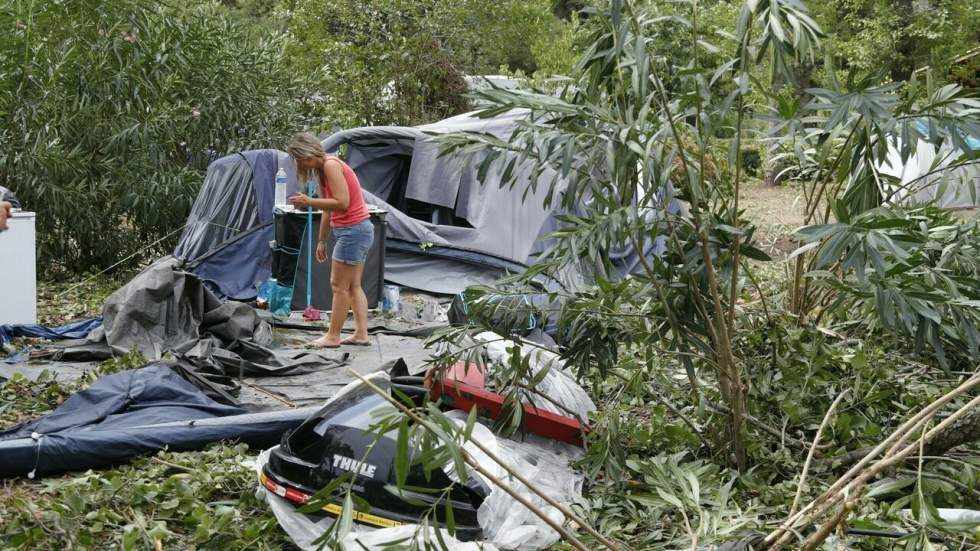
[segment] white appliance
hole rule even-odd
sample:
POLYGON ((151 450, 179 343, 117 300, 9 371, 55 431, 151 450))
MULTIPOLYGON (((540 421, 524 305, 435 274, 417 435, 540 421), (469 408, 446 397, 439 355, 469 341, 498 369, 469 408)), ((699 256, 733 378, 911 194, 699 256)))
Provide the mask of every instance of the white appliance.
POLYGON ((0 324, 37 324, 36 292, 35 213, 15 211, 8 220, 9 229, 0 233, 0 289, 0 324))

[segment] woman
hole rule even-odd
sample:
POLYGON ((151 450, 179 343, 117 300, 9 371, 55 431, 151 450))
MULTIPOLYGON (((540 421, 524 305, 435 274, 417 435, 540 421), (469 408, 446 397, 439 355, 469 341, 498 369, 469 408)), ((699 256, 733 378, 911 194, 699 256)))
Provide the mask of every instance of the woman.
POLYGON ((374 231, 356 174, 348 165, 336 157, 325 154, 319 141, 311 133, 299 133, 294 136, 287 151, 297 164, 297 181, 305 185, 310 177, 315 177, 320 186, 320 198, 314 199, 302 193, 291 196, 288 202, 301 209, 311 207, 321 209, 324 213, 321 218, 316 249, 316 260, 321 263, 326 261, 326 241, 331 230, 335 241, 331 264, 332 312, 329 328, 326 334, 310 343, 312 347, 336 348, 342 345, 370 346, 367 330, 367 299, 361 284, 364 264, 374 239, 374 231), (349 310, 353 310, 355 325, 354 336, 341 341, 341 332, 349 310))

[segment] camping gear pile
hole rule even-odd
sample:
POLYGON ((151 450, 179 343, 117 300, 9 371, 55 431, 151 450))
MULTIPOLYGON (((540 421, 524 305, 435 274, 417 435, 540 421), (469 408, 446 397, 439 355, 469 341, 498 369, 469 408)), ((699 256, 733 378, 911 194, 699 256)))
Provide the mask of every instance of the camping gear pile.
MULTIPOLYGON (((396 484, 396 430, 381 435, 371 432, 380 417, 394 410, 386 398, 375 393, 365 382, 351 383, 320 410, 283 438, 281 444, 263 453, 257 463, 262 495, 293 540, 303 549, 318 549, 316 542, 341 513, 341 505, 329 500, 318 514, 299 513, 295 507, 305 505, 318 490, 347 475, 352 492, 369 506, 351 514, 356 528, 343 542, 357 549, 357 543, 373 549, 397 540, 433 538, 431 531, 438 530, 450 549, 539 549, 555 543, 559 537, 546 523, 481 474, 469 471, 469 477, 452 485, 452 466, 426 474, 421 464, 413 463, 407 474, 407 486, 428 489, 411 491, 411 499, 404 499, 387 489, 396 484), (454 537, 444 531, 450 507, 456 531, 454 537), (418 525, 420 518, 430 518, 426 527, 418 525), (439 491, 451 487, 445 498, 439 491), (481 541, 481 548, 467 542, 481 541)), ((379 372, 372 377, 373 382, 393 396, 417 405, 431 399, 442 406, 459 426, 465 425, 470 407, 481 412, 470 439, 462 448, 483 467, 555 519, 562 514, 488 458, 472 441, 478 441, 553 498, 566 504, 581 495, 582 476, 570 467, 582 455, 581 440, 586 427, 582 422, 596 406, 557 362, 557 358, 547 353, 532 357, 532 376, 544 370, 545 399, 525 404, 524 433, 510 439, 495 434, 490 428, 504 401, 500 393, 486 387, 491 375, 478 365, 458 364, 424 377, 411 377, 396 365, 389 373, 379 372)), ((517 344, 493 334, 483 334, 477 338, 488 344, 487 370, 507 358, 507 349, 517 344)))

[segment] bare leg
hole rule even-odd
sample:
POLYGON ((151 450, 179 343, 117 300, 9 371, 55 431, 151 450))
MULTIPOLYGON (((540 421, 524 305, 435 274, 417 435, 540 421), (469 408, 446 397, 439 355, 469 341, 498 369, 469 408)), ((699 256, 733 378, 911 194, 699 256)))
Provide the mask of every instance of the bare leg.
POLYGON ((361 343, 369 341, 369 336, 367 331, 368 313, 368 304, 367 299, 362 287, 362 277, 364 269, 364 265, 362 264, 355 267, 356 272, 351 282, 350 291, 350 295, 352 298, 351 309, 353 310, 355 326, 355 333, 348 341, 361 343))
POLYGON ((322 337, 314 341, 314 345, 334 347, 340 344, 341 338, 341 332, 353 299, 350 289, 353 278, 357 272, 355 267, 333 260, 331 267, 332 309, 328 332, 322 337))

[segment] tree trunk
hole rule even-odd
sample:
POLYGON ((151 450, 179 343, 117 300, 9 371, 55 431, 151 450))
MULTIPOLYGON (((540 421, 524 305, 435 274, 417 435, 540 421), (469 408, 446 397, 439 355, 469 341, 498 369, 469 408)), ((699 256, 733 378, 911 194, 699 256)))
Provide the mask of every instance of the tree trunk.
MULTIPOLYGON (((933 438, 924 448, 924 455, 935 456, 940 456, 954 448, 972 442, 980 440, 980 408, 977 408, 959 419, 933 438)), ((825 462, 831 463, 836 467, 848 467, 858 462, 870 453, 873 448, 861 448, 833 458, 826 459, 825 462)))

